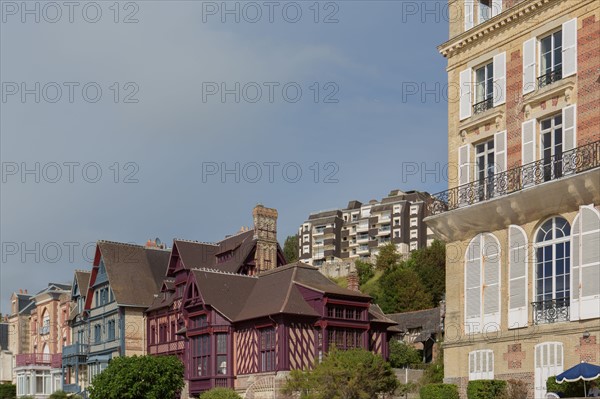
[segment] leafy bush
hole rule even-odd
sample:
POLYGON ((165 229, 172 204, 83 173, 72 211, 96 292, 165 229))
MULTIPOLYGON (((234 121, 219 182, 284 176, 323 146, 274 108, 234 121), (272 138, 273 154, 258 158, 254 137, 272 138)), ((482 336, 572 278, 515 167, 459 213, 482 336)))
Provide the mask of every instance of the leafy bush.
POLYGON ((420 399, 459 399, 458 386, 451 384, 445 384, 430 384, 423 386, 420 390, 420 399))
POLYGON ((297 370, 292 371, 282 391, 287 394, 298 395, 303 399, 337 398, 375 398, 382 394, 390 394, 397 388, 398 382, 389 364, 380 356, 365 350, 360 349, 341 351, 333 349, 329 352, 323 360, 312 370, 303 371, 297 370))
POLYGON ((359 278, 359 285, 363 285, 375 275, 374 268, 372 264, 363 261, 357 260, 355 263, 356 270, 359 278))
POLYGON ((527 399, 527 395, 528 391, 527 383, 521 380, 510 379, 506 382, 508 383, 507 387, 506 398, 509 399, 527 399))
POLYGON ((174 397, 184 387, 184 365, 176 356, 134 356, 132 357, 117 357, 111 360, 107 368, 95 377, 89 389, 90 399, 118 399, 129 398, 162 399, 174 397))
POLYGON ((0 399, 12 399, 16 398, 16 385, 9 383, 2 383, 4 384, 0 384, 0 399))
POLYGON ((59 391, 56 391, 48 397, 50 398, 48 399, 67 399, 68 397, 67 393, 61 390, 57 390, 59 391))
POLYGON ((467 395, 468 399, 496 399, 505 396, 507 391, 507 382, 503 380, 477 380, 473 381, 469 381, 467 388, 467 395))
POLYGON ((242 399, 234 390, 225 388, 215 388, 203 393, 200 397, 200 399, 242 399))
POLYGON ((406 367, 411 364, 422 363, 422 357, 417 349, 403 342, 394 339, 390 343, 390 355, 389 360, 392 367, 397 368, 406 367))
POLYGON ((442 344, 438 343, 436 344, 438 356, 435 361, 429 364, 425 370, 422 377, 420 381, 421 385, 434 384, 438 384, 443 383, 444 375, 444 369, 443 350, 438 347, 442 344))
MULTIPOLYGON (((548 392, 552 392, 563 393, 565 397, 584 397, 585 390, 583 381, 569 382, 564 382, 560 384, 556 383, 556 378, 557 377, 553 376, 548 378, 546 383, 548 392)), ((597 384, 600 384, 600 378, 596 379, 597 384)), ((589 382, 586 382, 586 385, 589 389, 589 382)))

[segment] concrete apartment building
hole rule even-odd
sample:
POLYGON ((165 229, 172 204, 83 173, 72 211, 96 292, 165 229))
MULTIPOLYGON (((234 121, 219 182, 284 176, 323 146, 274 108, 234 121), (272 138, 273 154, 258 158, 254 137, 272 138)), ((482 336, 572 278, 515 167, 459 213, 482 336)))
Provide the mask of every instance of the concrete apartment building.
POLYGON ((430 197, 428 193, 413 191, 404 192, 394 189, 388 196, 379 201, 373 200, 365 204, 355 200, 350 201, 346 208, 313 213, 299 228, 298 232, 300 260, 311 265, 318 266, 338 260, 354 260, 358 259, 369 261, 378 253, 380 247, 391 242, 395 244, 400 254, 406 255, 412 251, 429 245, 433 240, 432 233, 423 222, 427 209, 427 203, 430 197))
POLYGON ((528 383, 529 397, 542 398, 546 394, 546 379, 582 361, 597 363, 600 359, 600 57, 600 2, 593 0, 450 0, 450 39, 437 48, 448 61, 448 79, 450 87, 460 87, 460 99, 449 102, 448 151, 449 163, 458 169, 458 180, 449 182, 449 190, 434 196, 426 223, 447 243, 446 322, 444 353, 446 382, 458 384, 463 399, 469 379, 519 379, 528 383))

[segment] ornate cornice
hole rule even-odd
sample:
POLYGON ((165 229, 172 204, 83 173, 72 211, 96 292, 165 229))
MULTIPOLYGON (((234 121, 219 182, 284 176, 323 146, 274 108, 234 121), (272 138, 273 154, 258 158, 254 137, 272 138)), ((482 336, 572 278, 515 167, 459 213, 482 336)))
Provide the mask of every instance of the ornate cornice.
POLYGON ((457 36, 438 46, 438 51, 446 58, 452 56, 463 48, 486 38, 495 31, 504 29, 510 24, 517 20, 527 18, 540 9, 545 8, 551 3, 557 2, 562 0, 527 0, 507 10, 483 23, 479 24, 457 36))

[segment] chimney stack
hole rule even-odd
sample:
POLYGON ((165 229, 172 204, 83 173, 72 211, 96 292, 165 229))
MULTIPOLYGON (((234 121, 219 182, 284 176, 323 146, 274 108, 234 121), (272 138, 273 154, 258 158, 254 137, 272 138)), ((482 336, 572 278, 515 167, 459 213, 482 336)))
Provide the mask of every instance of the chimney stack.
POLYGON ((359 280, 358 275, 356 271, 353 271, 349 273, 347 280, 347 288, 350 290, 355 291, 359 291, 359 280))
POLYGON ((277 223, 278 213, 276 209, 272 208, 266 208, 261 204, 257 204, 253 210, 254 232, 254 237, 257 241, 256 246, 255 258, 256 270, 257 273, 273 269, 277 266, 277 223))

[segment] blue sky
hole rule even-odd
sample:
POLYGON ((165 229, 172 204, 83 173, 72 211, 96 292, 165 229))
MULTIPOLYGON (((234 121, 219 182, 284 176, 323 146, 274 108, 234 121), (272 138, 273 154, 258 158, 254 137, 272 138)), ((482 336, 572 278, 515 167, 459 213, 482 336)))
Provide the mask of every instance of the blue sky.
MULTIPOLYGON (((2 2, 0 61, 2 87, 0 156, 2 160, 0 310, 6 312, 10 293, 23 287, 35 292, 51 281, 70 281, 73 270, 91 267, 84 248, 99 239, 141 243, 156 235, 169 244, 174 237, 214 242, 252 222, 251 209, 259 202, 279 210, 278 237, 282 243, 312 211, 344 206, 351 199, 366 201, 384 196, 392 189, 441 191, 447 186, 442 177, 403 176, 403 163, 424 163, 430 170, 447 163, 447 103, 431 93, 423 100, 419 94, 403 98, 408 84, 430 88, 446 83, 445 61, 435 47, 447 39, 448 25, 441 12, 425 13, 424 2, 388 1, 274 2, 271 16, 265 3, 226 2, 228 9, 239 8, 239 15, 223 13, 223 2, 179 1, 119 2, 118 13, 112 1, 81 2, 74 8, 51 9, 33 0, 27 3, 34 14, 25 13, 20 2, 2 2), (234 170, 238 162, 240 172, 220 176, 222 167, 234 170), (232 93, 221 96, 222 87, 238 94, 239 102, 232 93)), ((430 11, 444 3, 427 2, 430 11)))

